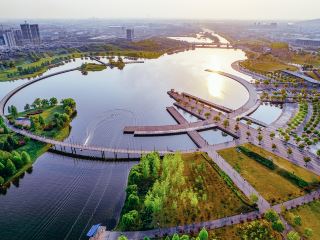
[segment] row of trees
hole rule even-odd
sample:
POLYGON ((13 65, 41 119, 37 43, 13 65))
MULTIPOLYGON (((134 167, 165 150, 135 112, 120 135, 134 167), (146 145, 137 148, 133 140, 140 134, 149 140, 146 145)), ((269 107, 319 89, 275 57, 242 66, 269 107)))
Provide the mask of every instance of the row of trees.
POLYGON ((28 111, 32 109, 38 109, 42 108, 53 107, 57 105, 58 103, 58 102, 57 98, 53 97, 49 99, 46 99, 36 98, 30 106, 30 104, 26 104, 24 108, 25 111, 28 111))

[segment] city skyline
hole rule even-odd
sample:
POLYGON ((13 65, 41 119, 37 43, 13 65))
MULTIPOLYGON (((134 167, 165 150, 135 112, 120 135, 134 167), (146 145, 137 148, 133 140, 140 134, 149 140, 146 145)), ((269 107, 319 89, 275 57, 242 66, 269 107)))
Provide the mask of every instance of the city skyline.
POLYGON ((257 0, 259 1, 245 0, 240 2, 235 0, 224 1, 208 0, 201 0, 196 2, 177 0, 173 2, 168 0, 153 0, 149 1, 145 0, 130 1, 124 0, 113 2, 98 0, 86 1, 82 0, 78 0, 76 6, 72 0, 62 1, 57 1, 45 0, 40 2, 35 0, 27 0, 23 2, 16 0, 5 1, 1 4, 6 10, 1 15, 1 19, 20 19, 24 18, 29 19, 57 19, 61 18, 65 19, 94 18, 162 18, 166 19, 170 18, 187 19, 233 19, 250 20, 257 19, 265 20, 269 19, 304 20, 319 18, 318 10, 320 3, 312 0, 300 1, 281 0, 281 2, 276 0, 257 0))

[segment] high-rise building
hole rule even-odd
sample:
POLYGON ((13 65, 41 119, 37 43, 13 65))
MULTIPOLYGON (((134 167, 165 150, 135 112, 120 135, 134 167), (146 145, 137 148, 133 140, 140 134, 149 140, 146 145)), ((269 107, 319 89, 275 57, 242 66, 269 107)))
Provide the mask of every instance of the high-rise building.
POLYGON ((40 39, 40 33, 38 24, 31 24, 30 27, 32 42, 35 44, 40 44, 41 40, 40 39))
POLYGON ((23 40, 22 31, 18 29, 16 29, 15 31, 14 29, 14 34, 15 40, 17 45, 20 46, 23 44, 23 40))
POLYGON ((126 29, 127 40, 130 41, 132 41, 134 38, 134 29, 126 29))
POLYGON ((15 47, 16 45, 16 43, 13 30, 5 30, 3 34, 2 35, 3 37, 2 38, 4 41, 6 46, 10 48, 15 47))
POLYGON ((15 37, 14 39, 14 34, 13 30, 6 30, 5 33, 7 44, 9 47, 13 47, 16 46, 15 37))
POLYGON ((2 47, 6 45, 5 37, 3 33, 1 31, 0 34, 0 47, 2 47))
POLYGON ((20 25, 22 34, 23 40, 31 42, 32 38, 30 26, 26 21, 25 23, 20 25))

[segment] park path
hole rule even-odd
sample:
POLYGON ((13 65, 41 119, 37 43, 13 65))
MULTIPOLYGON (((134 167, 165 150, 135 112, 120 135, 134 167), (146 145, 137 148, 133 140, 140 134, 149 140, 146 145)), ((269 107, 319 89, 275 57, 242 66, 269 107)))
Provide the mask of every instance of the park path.
POLYGON ((210 158, 218 165, 220 169, 226 173, 232 180, 237 187, 250 199, 251 195, 255 195, 259 198, 258 199, 257 203, 259 210, 260 213, 264 213, 266 210, 270 209, 271 205, 264 199, 262 195, 253 188, 250 183, 247 182, 230 164, 225 160, 214 150, 209 147, 208 148, 208 149, 204 148, 203 150, 207 152, 210 158))
MULTIPOLYGON (((253 211, 245 214, 241 214, 205 222, 186 225, 174 227, 167 228, 153 229, 154 230, 124 232, 116 231, 106 231, 95 237, 89 240, 116 240, 119 236, 123 235, 127 236, 131 240, 139 240, 145 237, 155 238, 161 236, 172 235, 175 233, 186 233, 197 232, 204 227, 209 230, 237 224, 244 222, 251 221, 263 217, 262 213, 257 211, 253 211)), ((286 202, 270 207, 279 213, 281 213, 282 205, 289 209, 305 204, 309 203, 317 199, 320 199, 320 189, 310 193, 296 199, 290 200, 286 202)), ((286 224, 286 231, 290 231, 292 229, 290 225, 286 224)), ((282 218, 285 224, 286 221, 282 218)))

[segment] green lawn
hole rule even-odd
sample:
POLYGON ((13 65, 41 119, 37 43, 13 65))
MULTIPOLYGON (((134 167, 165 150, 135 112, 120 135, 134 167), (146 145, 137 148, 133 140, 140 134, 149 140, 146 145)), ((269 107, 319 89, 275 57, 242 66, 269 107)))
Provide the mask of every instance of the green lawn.
POLYGON ((18 68, 19 67, 26 68, 30 67, 39 66, 43 63, 47 62, 48 61, 52 61, 61 57, 64 58, 77 58, 81 57, 81 53, 74 52, 76 53, 57 55, 44 57, 42 58, 38 61, 30 63, 31 62, 25 62, 20 64, 13 68, 0 71, 0 81, 7 81, 19 79, 24 78, 32 78, 37 77, 37 76, 42 74, 48 70, 49 66, 45 66, 41 68, 42 69, 32 74, 20 75, 16 75, 12 77, 8 77, 7 75, 11 73, 16 73, 18 68))
POLYGON ((83 71, 101 71, 106 69, 106 66, 101 64, 90 63, 86 63, 88 64, 85 64, 83 68, 80 69, 83 71))
MULTIPOLYGON (((238 152, 236 148, 228 148, 228 149, 219 150, 219 154, 233 167, 269 202, 273 204, 279 203, 304 195, 305 191, 278 174, 276 171, 271 170, 254 160, 248 157, 242 153, 238 152)), ((313 179, 314 175, 310 173, 298 168, 289 162, 284 163, 284 159, 277 158, 275 161, 280 162, 282 167, 288 170, 292 169, 296 169, 297 174, 308 178, 308 180, 313 179)), ((267 155, 271 153, 261 151, 258 151, 259 155, 261 152, 267 155)), ((248 146, 248 144, 244 146, 250 148, 257 150, 255 147, 248 146)))
POLYGON ((313 236, 309 239, 315 240, 319 240, 320 238, 320 201, 316 199, 316 201, 310 203, 291 210, 284 213, 284 215, 286 219, 295 229, 302 236, 304 233, 305 228, 311 228, 313 231, 313 236), (295 214, 301 217, 302 222, 301 226, 297 225, 295 225, 293 219, 295 214))

